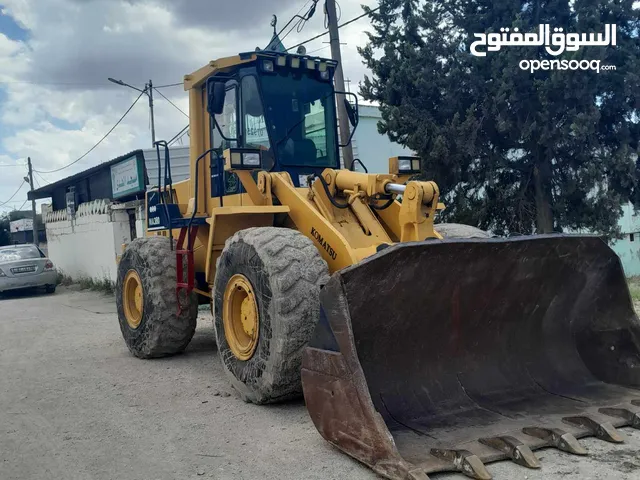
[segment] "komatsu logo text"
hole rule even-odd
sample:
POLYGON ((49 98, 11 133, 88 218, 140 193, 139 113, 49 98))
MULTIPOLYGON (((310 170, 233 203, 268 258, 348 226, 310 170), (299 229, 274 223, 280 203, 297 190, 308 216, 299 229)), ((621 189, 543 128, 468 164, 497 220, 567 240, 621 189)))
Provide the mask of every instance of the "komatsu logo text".
POLYGON ((315 238, 322 247, 329 255, 333 260, 336 260, 337 256, 337 254, 334 250, 326 241, 319 232, 312 227, 311 231, 311 235, 315 238))

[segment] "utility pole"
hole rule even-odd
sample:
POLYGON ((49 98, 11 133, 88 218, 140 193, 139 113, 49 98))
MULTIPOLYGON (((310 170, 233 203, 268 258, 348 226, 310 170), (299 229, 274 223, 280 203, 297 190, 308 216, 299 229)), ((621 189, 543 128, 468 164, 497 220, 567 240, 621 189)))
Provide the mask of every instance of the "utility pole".
MULTIPOLYGON (((345 91, 345 85, 343 73, 337 17, 335 0, 326 0, 326 5, 328 20, 331 53, 332 59, 338 62, 335 72, 334 78, 336 90, 343 92, 345 91)), ((338 117, 341 143, 344 144, 348 141, 350 134, 350 124, 344 102, 344 95, 340 94, 337 99, 338 117)), ((353 162, 353 153, 351 144, 342 148, 344 163, 345 168, 350 169, 353 162)))
POLYGON ((153 100, 153 90, 152 79, 144 86, 144 91, 134 86, 130 85, 126 83, 121 80, 117 80, 110 77, 109 76, 108 80, 113 83, 131 88, 137 91, 147 95, 149 100, 150 118, 151 127, 152 143, 152 148, 155 148, 155 140, 156 142, 155 129, 154 111, 153 100))
POLYGON ((155 146, 156 139, 155 132, 154 114, 153 97, 153 89, 152 80, 150 79, 148 83, 145 87, 145 90, 147 90, 149 101, 151 127, 152 143, 152 148, 156 147, 155 146))
MULTIPOLYGON (((32 206, 33 230, 33 244, 37 246, 38 244, 38 234, 37 223, 36 204, 35 199, 32 198, 31 202, 32 206)), ((28 157, 28 178, 30 186, 31 191, 35 190, 34 189, 33 174, 32 163, 30 157, 28 157)))

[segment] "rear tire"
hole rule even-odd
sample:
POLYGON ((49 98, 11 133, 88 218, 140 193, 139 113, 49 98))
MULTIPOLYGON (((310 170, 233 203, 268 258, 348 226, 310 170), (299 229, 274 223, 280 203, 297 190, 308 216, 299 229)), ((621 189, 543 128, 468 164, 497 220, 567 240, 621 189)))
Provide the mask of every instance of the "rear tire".
POLYGON ((171 249, 170 241, 167 237, 155 236, 135 239, 126 249, 118 266, 118 277, 116 287, 116 300, 120 329, 127 345, 132 354, 140 358, 151 358, 172 355, 183 351, 189 343, 195 331, 198 311, 198 295, 192 292, 188 297, 183 291, 181 302, 183 308, 179 316, 176 294, 177 275, 176 270, 176 254, 171 249), (131 317, 132 306, 127 306, 132 291, 125 293, 125 280, 134 278, 133 282, 139 282, 141 297, 136 319, 131 317))
POLYGON ((475 227, 467 225, 454 223, 443 223, 439 224, 435 224, 434 229, 445 238, 490 238, 494 237, 490 233, 475 227))
POLYGON ((47 294, 51 294, 55 293, 56 289, 56 285, 49 285, 45 286, 45 291, 47 294))
POLYGON ((219 352, 223 367, 233 386, 243 400, 257 404, 271 403, 298 397, 302 394, 301 379, 302 352, 313 332, 319 317, 320 304, 319 297, 320 289, 328 279, 328 268, 314 244, 300 232, 291 229, 270 227, 257 227, 240 231, 228 240, 217 264, 217 270, 213 288, 214 302, 214 328, 219 352), (233 288, 239 276, 250 282, 257 309, 257 342, 250 358, 243 360, 232 350, 225 332, 224 310, 225 296, 228 302, 228 284, 233 288))

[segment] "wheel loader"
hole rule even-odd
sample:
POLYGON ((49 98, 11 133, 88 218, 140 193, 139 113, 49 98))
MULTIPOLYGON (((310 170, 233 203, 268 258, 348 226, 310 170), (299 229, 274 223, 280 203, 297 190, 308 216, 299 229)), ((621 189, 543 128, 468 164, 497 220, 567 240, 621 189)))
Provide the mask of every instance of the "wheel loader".
POLYGON ((486 463, 508 459, 528 469, 541 467, 535 449, 554 448, 577 456, 588 453, 577 439, 589 435, 615 444, 625 440, 620 427, 640 428, 640 325, 634 311, 619 258, 596 236, 545 235, 497 238, 472 227, 437 223, 437 213, 444 208, 436 182, 411 180, 424 169, 420 157, 391 157, 386 175, 341 168, 335 105, 343 101, 354 130, 358 123, 357 102, 332 87, 336 62, 312 56, 256 51, 214 61, 184 78, 190 106, 190 179, 173 184, 167 143, 158 142, 158 180, 146 195, 148 236, 127 245, 118 268, 117 301, 120 327, 128 348, 138 358, 152 358, 183 352, 194 333, 199 303, 211 303, 219 358, 232 385, 243 400, 259 404, 283 401, 303 394, 312 421, 326 440, 388 479, 426 479, 431 472, 458 471, 476 479, 491 479, 486 463))

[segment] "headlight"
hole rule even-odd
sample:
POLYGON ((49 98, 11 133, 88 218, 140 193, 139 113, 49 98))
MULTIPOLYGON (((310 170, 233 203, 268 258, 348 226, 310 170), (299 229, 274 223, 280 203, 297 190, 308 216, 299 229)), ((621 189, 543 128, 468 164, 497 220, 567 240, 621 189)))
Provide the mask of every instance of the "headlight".
POLYGON ((272 73, 274 72, 274 65, 272 60, 263 60, 262 65, 262 67, 265 72, 272 73))
POLYGON ((260 149, 242 148, 232 148, 224 151, 223 155, 225 159, 225 170, 255 170, 261 168, 262 164, 262 153, 260 149))
POLYGON ((329 80, 330 76, 330 74, 328 70, 325 70, 320 72, 320 78, 323 80, 329 80))
POLYGON ((1 268, 0 271, 0 278, 2 277, 6 277, 6 275, 2 270, 1 268))
POLYGON ((398 165, 399 169, 400 172, 404 172, 409 171, 412 169, 411 162, 411 160, 407 159, 399 159, 398 165))
POLYGON ((260 166, 260 154, 256 153, 244 153, 243 156, 243 165, 250 166, 260 166))
POLYGON ((418 157, 413 157, 403 156, 397 158, 397 172, 391 172, 389 173, 408 174, 416 174, 421 172, 421 159, 418 157))

